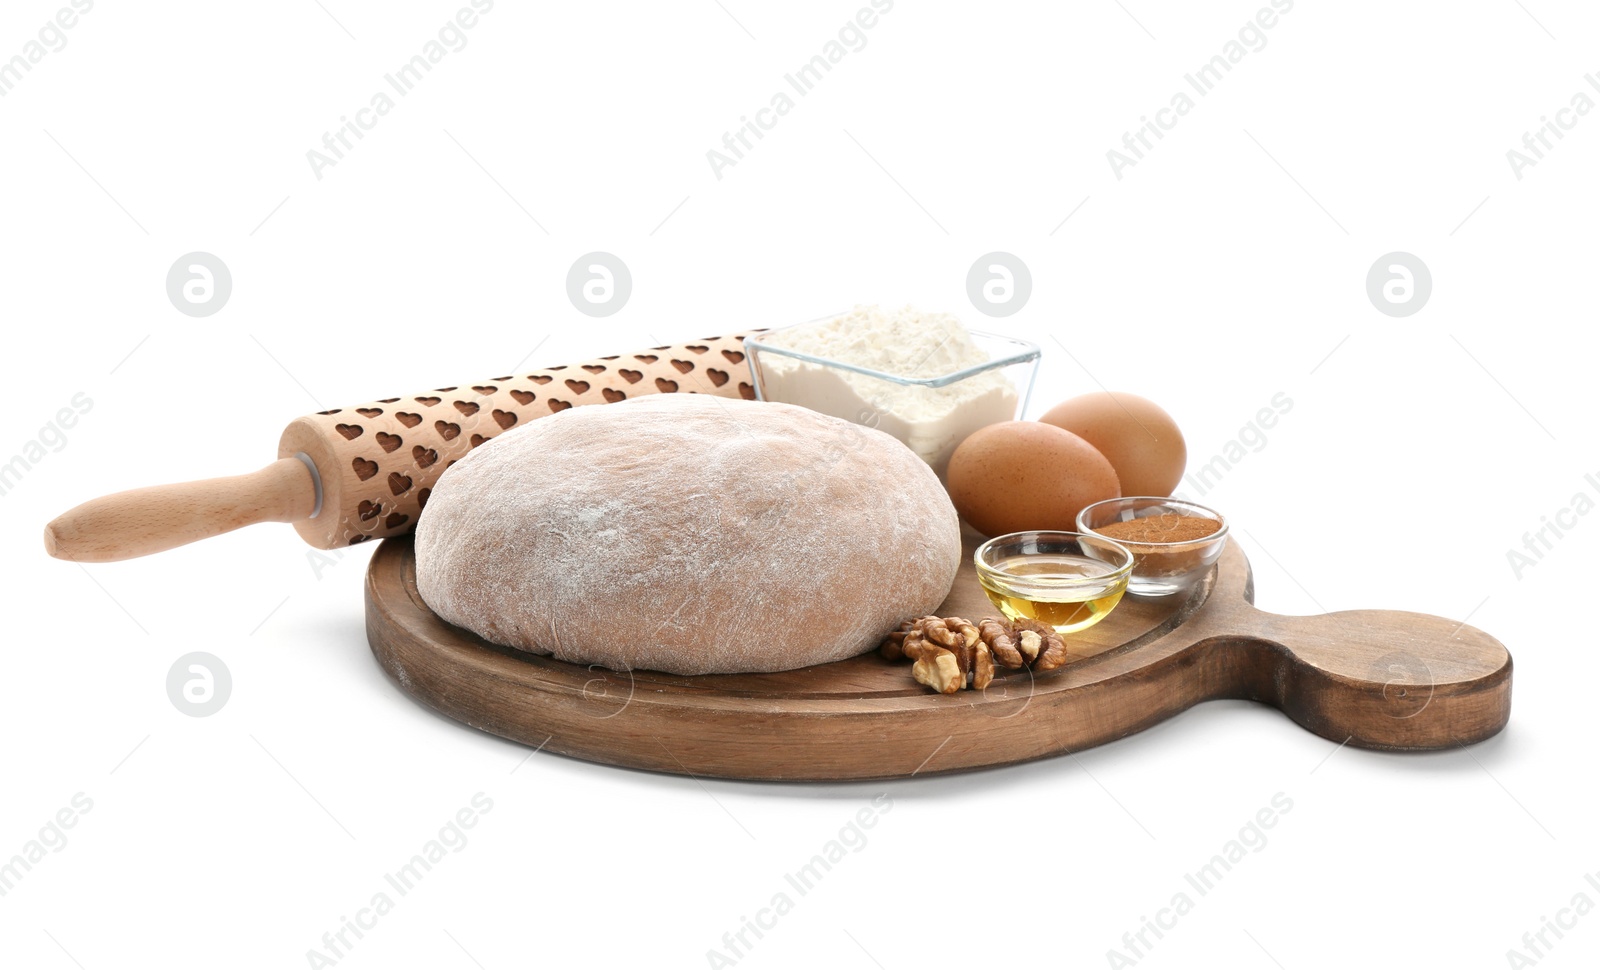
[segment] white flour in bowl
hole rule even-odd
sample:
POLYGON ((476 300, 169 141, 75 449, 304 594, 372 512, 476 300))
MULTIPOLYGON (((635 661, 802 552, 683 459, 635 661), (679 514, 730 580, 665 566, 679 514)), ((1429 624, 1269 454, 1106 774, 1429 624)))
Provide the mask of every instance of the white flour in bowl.
MULTIPOLYGON (((901 384, 769 353, 761 357, 765 397, 878 428, 901 440, 943 476, 951 453, 965 437, 982 426, 1015 418, 1018 390, 999 367, 941 387, 901 384)), ((763 343, 901 377, 933 379, 990 361, 954 315, 923 312, 909 306, 896 310, 862 305, 837 318, 787 329, 765 337, 763 343)))

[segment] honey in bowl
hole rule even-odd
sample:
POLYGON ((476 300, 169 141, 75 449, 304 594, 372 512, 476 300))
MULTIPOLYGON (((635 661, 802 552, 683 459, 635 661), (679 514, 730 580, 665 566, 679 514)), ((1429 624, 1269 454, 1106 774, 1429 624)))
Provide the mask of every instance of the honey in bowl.
POLYGON ((990 601, 1007 619, 1030 618, 1048 624, 1062 635, 1083 630, 1101 621, 1120 601, 1127 588, 1133 557, 1122 545, 1101 537, 1067 532, 1021 532, 998 537, 982 545, 974 555, 978 578, 990 601))

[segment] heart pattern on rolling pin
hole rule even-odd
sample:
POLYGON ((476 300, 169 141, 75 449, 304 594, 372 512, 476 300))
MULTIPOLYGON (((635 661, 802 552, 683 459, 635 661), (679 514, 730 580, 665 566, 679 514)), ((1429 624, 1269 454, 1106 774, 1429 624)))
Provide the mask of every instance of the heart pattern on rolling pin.
POLYGON ((743 334, 655 348, 643 353, 605 357, 580 364, 555 366, 524 374, 441 388, 414 397, 389 397, 353 408, 333 409, 313 417, 347 468, 342 474, 341 504, 343 539, 348 545, 410 532, 423 512, 436 481, 449 466, 500 433, 580 405, 614 403, 645 393, 706 393, 755 399, 749 382, 733 382, 729 370, 702 365, 701 361, 741 363, 743 334), (442 406, 451 419, 424 417, 428 409, 442 406), (527 382, 521 389, 505 386, 512 381, 527 382))

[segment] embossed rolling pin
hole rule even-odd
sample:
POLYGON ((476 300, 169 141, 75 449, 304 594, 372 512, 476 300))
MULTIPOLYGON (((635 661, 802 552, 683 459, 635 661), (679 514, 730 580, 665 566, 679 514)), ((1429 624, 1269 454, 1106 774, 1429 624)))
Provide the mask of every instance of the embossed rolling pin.
POLYGON ((137 489, 90 500, 48 523, 43 539, 50 556, 78 562, 117 561, 152 554, 259 522, 288 522, 314 547, 330 549, 409 532, 413 528, 439 475, 452 463, 501 432, 573 406, 614 402, 643 394, 685 392, 753 399, 741 333, 443 388, 300 417, 288 425, 280 439, 278 460, 253 474, 137 489))

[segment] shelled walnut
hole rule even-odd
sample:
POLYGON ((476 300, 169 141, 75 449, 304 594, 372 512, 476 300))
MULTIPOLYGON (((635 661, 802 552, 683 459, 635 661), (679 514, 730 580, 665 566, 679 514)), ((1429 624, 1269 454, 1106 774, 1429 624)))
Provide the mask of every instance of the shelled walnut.
POLYGON ((890 660, 911 659, 913 679, 941 693, 952 694, 969 685, 981 691, 992 683, 996 666, 1017 669, 1027 666, 1039 671, 1054 670, 1068 660, 1064 640, 1048 625, 1028 618, 1011 621, 998 617, 986 617, 975 624, 961 617, 926 616, 903 622, 898 629, 890 633, 879 649, 882 656, 890 660))

